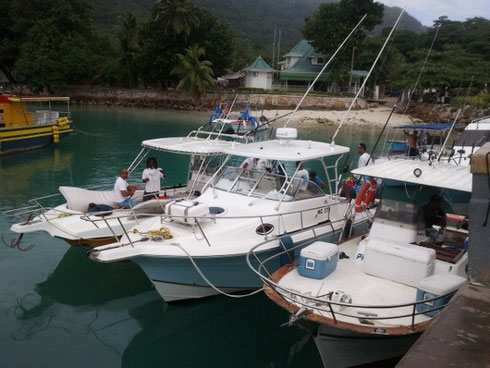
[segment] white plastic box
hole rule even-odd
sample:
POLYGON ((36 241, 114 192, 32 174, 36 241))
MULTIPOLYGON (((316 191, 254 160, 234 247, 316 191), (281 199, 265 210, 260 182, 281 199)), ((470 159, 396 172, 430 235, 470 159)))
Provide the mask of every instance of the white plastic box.
POLYGON ((397 282, 410 286, 417 287, 419 281, 433 274, 434 264, 436 257, 436 252, 432 249, 410 244, 398 244, 377 238, 375 239, 370 239, 366 245, 364 255, 363 268, 365 273, 397 282))
MULTIPOLYGON (((416 298, 417 301, 429 300, 453 292, 457 290, 466 282, 466 278, 456 275, 448 273, 440 273, 421 280, 418 284, 416 298)), ((451 296, 447 296, 433 301, 429 301, 421 304, 417 304, 416 309, 419 312, 429 311, 423 314, 433 317, 439 314, 441 309, 435 310, 430 310, 446 305, 451 298, 451 296)))
POLYGON ((194 201, 188 200, 183 200, 181 201, 175 201, 168 203, 165 207, 165 213, 171 217, 171 219, 177 222, 184 223, 195 224, 197 217, 197 221, 201 221, 203 217, 209 216, 209 206, 205 204, 194 201))
POLYGON ((300 253, 299 266, 298 272, 299 270, 300 275, 311 278, 319 279, 323 279, 333 272, 336 268, 338 260, 338 246, 334 244, 320 241, 317 241, 302 249, 300 253))

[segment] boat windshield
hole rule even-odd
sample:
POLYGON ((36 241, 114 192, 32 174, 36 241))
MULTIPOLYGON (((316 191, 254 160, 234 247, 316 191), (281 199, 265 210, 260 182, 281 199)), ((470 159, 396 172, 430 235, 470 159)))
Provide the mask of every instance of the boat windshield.
POLYGON ((381 219, 407 224, 415 224, 422 223, 423 219, 421 210, 413 203, 406 202, 388 199, 383 199, 379 204, 377 208, 376 217, 381 219))
POLYGON ((457 140, 454 146, 475 146, 479 147, 490 140, 490 130, 465 130, 457 140))
POLYGON ((265 170, 245 169, 237 167, 226 167, 216 181, 215 188, 229 192, 248 196, 257 197, 274 200, 292 201, 324 196, 325 194, 319 186, 312 181, 298 178, 293 178, 265 170))

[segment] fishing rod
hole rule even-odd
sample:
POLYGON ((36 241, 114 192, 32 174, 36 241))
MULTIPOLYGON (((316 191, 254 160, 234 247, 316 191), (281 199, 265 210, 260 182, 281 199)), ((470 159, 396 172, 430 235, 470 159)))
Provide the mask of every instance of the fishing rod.
POLYGON ((403 115, 405 115, 411 102, 412 98, 413 95, 416 89, 421 78, 422 74, 434 45, 440 29, 441 25, 439 24, 436 29, 436 31, 428 52, 426 56, 421 69, 416 80, 414 87, 409 95, 408 101, 403 113, 403 115))
POLYGON ((397 104, 400 102, 401 98, 401 94, 398 98, 398 99, 394 105, 386 121, 373 147, 369 158, 368 159, 366 163, 366 167, 368 165, 371 160, 379 142, 391 118, 397 107, 397 104))
POLYGON ((403 8, 402 10, 389 34, 382 47, 375 60, 361 86, 356 95, 352 101, 344 117, 336 131, 332 137, 331 142, 332 145, 335 145, 335 138, 339 132, 341 128, 347 119, 354 104, 357 100, 360 94, 364 89, 367 82, 371 74, 387 44, 398 24, 404 12, 403 8))
POLYGON ((464 102, 463 103, 463 107, 459 109, 459 110, 446 137, 446 138, 438 154, 437 160, 439 161, 442 155, 442 153, 447 142, 458 119, 461 114, 465 109, 470 90, 473 82, 474 76, 472 76, 471 79, 470 83, 468 87, 464 102))
POLYGON ((321 70, 310 85, 295 108, 291 115, 285 123, 284 127, 287 127, 292 117, 297 111, 308 94, 324 71, 349 39, 357 30, 367 16, 365 13, 364 15, 354 28, 353 28, 349 34, 340 45, 332 55, 325 65, 323 66, 321 70))

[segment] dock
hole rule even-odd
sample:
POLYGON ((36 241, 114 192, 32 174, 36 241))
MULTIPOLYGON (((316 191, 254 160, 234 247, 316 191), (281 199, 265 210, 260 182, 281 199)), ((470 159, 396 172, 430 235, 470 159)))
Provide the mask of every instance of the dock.
POLYGON ((398 364, 398 368, 425 367, 490 367, 490 227, 490 143, 486 143, 472 158, 471 169, 473 176, 473 183, 469 217, 470 221, 468 276, 469 280, 457 293, 435 322, 430 327, 418 340, 398 364))

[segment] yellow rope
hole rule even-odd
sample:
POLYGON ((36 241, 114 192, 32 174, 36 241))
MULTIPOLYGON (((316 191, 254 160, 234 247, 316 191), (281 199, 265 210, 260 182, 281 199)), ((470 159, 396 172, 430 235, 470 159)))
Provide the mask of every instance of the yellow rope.
POLYGON ((135 234, 146 235, 153 237, 161 236, 166 239, 171 239, 172 237, 171 232, 170 234, 170 229, 166 227, 162 227, 158 230, 151 230, 144 232, 140 231, 136 228, 131 231, 135 234))

